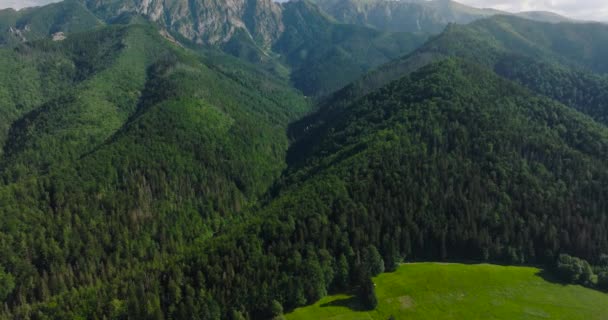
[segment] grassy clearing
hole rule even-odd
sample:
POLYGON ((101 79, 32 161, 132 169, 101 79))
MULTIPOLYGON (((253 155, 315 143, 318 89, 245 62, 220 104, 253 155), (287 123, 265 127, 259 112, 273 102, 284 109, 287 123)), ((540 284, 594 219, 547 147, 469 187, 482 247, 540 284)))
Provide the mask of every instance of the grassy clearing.
POLYGON ((429 263, 403 264, 396 272, 383 274, 374 279, 379 303, 378 308, 372 312, 357 311, 357 301, 349 295, 336 295, 327 297, 311 306, 300 308, 287 315, 288 320, 321 319, 344 320, 359 319, 388 319, 391 315, 398 319, 567 319, 608 319, 608 294, 575 285, 564 285, 546 281, 539 274, 541 270, 531 267, 513 267, 482 264, 476 265, 429 263))

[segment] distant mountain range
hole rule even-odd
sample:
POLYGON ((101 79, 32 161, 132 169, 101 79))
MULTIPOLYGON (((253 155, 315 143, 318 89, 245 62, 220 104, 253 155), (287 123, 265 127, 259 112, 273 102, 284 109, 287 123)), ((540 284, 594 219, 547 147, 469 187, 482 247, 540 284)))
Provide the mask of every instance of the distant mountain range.
MULTIPOLYGON (((450 23, 466 23, 500 13, 494 10, 476 9, 449 1, 387 1, 381 0, 357 1, 353 0, 325 1, 298 0, 280 4, 269 0, 235 0, 229 1, 201 0, 191 1, 173 0, 167 1, 149 0, 67 0, 60 3, 16 12, 11 10, 0 11, 2 17, 0 42, 9 45, 21 42, 92 29, 104 24, 124 23, 140 16, 154 22, 176 41, 193 46, 213 46, 254 63, 262 63, 270 70, 285 75, 285 67, 292 70, 291 75, 292 82, 307 95, 320 96, 340 88, 372 68, 409 52, 419 45, 431 34, 439 33, 450 23), (316 66, 304 70, 303 65, 316 66)), ((527 17, 538 20, 563 21, 567 19, 549 13, 526 13, 527 17)))

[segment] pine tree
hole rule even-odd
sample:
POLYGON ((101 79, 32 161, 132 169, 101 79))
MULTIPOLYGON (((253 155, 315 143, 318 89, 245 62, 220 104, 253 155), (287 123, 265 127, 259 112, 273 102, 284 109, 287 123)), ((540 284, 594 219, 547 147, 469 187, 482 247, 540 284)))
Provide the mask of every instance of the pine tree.
POLYGON ((375 285, 369 275, 367 275, 362 282, 359 287, 358 294, 358 298, 362 306, 367 310, 372 310, 376 308, 378 303, 377 297, 375 291, 375 285))

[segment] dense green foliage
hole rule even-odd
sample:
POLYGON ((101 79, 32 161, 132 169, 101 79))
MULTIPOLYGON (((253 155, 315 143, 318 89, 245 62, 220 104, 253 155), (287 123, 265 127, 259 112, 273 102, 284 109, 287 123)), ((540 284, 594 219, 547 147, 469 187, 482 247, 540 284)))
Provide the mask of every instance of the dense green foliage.
POLYGON ((248 0, 242 2, 248 9, 239 16, 231 16, 242 8, 234 3, 200 0, 187 3, 177 0, 172 0, 162 4, 155 3, 146 5, 120 0, 102 2, 93 0, 70 0, 42 7, 20 11, 0 10, 0 45, 10 46, 29 40, 49 38, 57 32, 63 32, 67 35, 91 29, 104 24, 119 24, 140 23, 147 18, 151 20, 168 34, 184 45, 198 50, 205 44, 205 51, 210 46, 267 69, 280 76, 288 76, 295 87, 311 96, 322 96, 341 88, 373 68, 412 51, 425 41, 428 33, 424 30, 415 33, 400 33, 381 32, 369 27, 340 24, 325 14, 315 5, 308 1, 298 1, 279 5, 267 0, 248 0), (209 25, 201 29, 199 19, 209 19, 209 25), (161 10, 166 19, 160 19, 155 10, 161 10), (216 26, 224 19, 225 25, 216 26), (244 25, 238 23, 240 18, 244 25))
POLYGON ((521 263, 553 262, 559 251, 592 258, 607 250, 605 216, 605 154, 608 131, 596 123, 559 103, 534 95, 514 84, 502 80, 487 70, 457 61, 449 61, 427 68, 348 106, 340 120, 319 129, 312 149, 294 145, 303 161, 293 165, 275 192, 276 198, 245 223, 226 230, 188 253, 183 261, 162 274, 167 281, 158 291, 162 305, 186 314, 201 314, 200 305, 187 302, 205 298, 199 292, 207 292, 226 315, 245 312, 257 319, 270 316, 274 299, 288 309, 316 301, 331 290, 360 283, 360 272, 376 264, 371 244, 378 248, 383 261, 398 261, 403 257, 434 259, 466 258, 521 263), (181 303, 163 295, 176 290, 180 291, 181 303))
POLYGON ((360 319, 386 320, 397 319, 428 320, 439 319, 491 319, 506 320, 540 318, 553 319, 599 320, 605 318, 608 302, 608 295, 579 285, 566 285, 545 280, 542 276, 547 272, 534 267, 520 267, 478 264, 414 263, 409 263, 400 266, 395 273, 386 273, 374 278, 378 300, 378 307, 372 311, 362 310, 358 300, 349 294, 337 294, 326 297, 311 306, 300 308, 285 315, 288 320, 337 319, 351 320, 360 319))
POLYGON ((606 123, 606 113, 608 102, 606 95, 607 78, 604 57, 608 51, 607 26, 595 23, 559 24, 537 22, 510 16, 497 16, 462 26, 452 24, 440 35, 435 37, 411 54, 386 64, 340 91, 326 104, 325 113, 316 115, 320 119, 331 117, 331 106, 341 101, 351 101, 377 89, 388 83, 416 70, 425 65, 450 57, 459 57, 491 68, 498 74, 523 85, 539 94, 552 98, 591 116, 598 121, 606 123))
POLYGON ((588 285, 592 284, 593 278, 593 272, 591 267, 589 263, 585 260, 570 256, 566 254, 560 254, 557 260, 556 267, 557 273, 561 279, 567 283, 576 283, 584 285, 588 285))
MULTIPOLYGON (((148 271, 157 272, 194 244, 207 238, 238 217, 278 176, 283 168, 287 139, 284 132, 288 122, 308 109, 304 99, 287 86, 255 68, 222 62, 218 56, 210 55, 202 59, 167 43, 153 27, 135 25, 130 27, 118 26, 74 36, 63 42, 33 42, 6 51, 11 59, 5 66, 21 71, 4 75, 34 86, 31 96, 19 92, 11 81, 1 82, 9 96, 19 100, 4 100, 13 120, 6 118, 10 128, 1 163, 0 212, 2 223, 1 265, 6 271, 2 276, 8 309, 16 319, 39 315, 61 319, 78 315, 88 318, 114 314, 129 314, 133 317, 146 313, 169 312, 148 295, 136 294, 137 290, 149 291, 128 281, 136 276, 146 277, 148 271), (52 64, 57 70, 40 71, 50 61, 60 61, 52 64), (130 293, 142 301, 126 300, 130 293), (56 86, 35 86, 46 81, 56 86), (151 304, 146 310, 132 309, 151 304), (38 301, 48 301, 46 305, 36 306, 38 301), (69 299, 56 305, 57 299, 69 299), (104 312, 89 304, 94 302, 104 312), (28 59, 38 62, 30 65, 28 59), (216 61, 211 67, 204 65, 216 61)), ((152 282, 159 287, 158 277, 152 282)))
POLYGON ((606 288, 608 241, 608 145, 606 80, 600 57, 604 44, 578 40, 586 33, 602 43, 605 27, 593 25, 548 25, 500 16, 468 26, 453 26, 412 54, 382 68, 325 100, 319 111, 302 119, 310 106, 306 98, 289 85, 289 81, 309 96, 330 93, 368 70, 413 48, 424 36, 380 32, 366 27, 338 24, 306 0, 281 5, 284 31, 264 48, 264 33, 238 30, 226 44, 203 48, 149 24, 129 10, 117 16, 123 0, 86 2, 93 11, 73 1, 23 12, 1 11, 9 25, 28 15, 40 38, 66 27, 67 40, 14 42, 0 51, 0 282, 0 317, 10 319, 219 319, 281 319, 284 311, 315 302, 333 291, 356 290, 369 309, 377 303, 371 276, 394 270, 404 258, 443 260, 466 259, 512 263, 556 263, 565 280, 606 288), (102 16, 115 25, 94 29, 100 22, 80 10, 102 16), (289 145, 287 126, 296 119, 294 141, 289 145), (444 59, 453 55, 476 61, 478 65, 458 59, 444 59), (64 14, 76 19, 56 18, 64 14))
POLYGON ((395 33, 380 32, 371 28, 353 25, 338 24, 331 20, 314 5, 307 1, 295 1, 284 4, 283 19, 285 26, 285 31, 273 47, 275 51, 281 54, 285 63, 293 69, 291 77, 294 85, 308 95, 325 95, 341 88, 375 67, 412 51, 423 43, 427 38, 425 34, 395 33))
POLYGON ((378 301, 375 290, 375 285, 369 275, 359 286, 357 293, 357 297, 362 306, 367 310, 373 310, 378 306, 378 301))
POLYGON ((59 32, 68 33, 75 33, 93 29, 104 24, 78 0, 68 0, 38 8, 33 8, 17 11, 13 11, 12 9, 0 10, 0 46, 11 46, 22 42, 35 40, 49 38, 54 34, 59 32))

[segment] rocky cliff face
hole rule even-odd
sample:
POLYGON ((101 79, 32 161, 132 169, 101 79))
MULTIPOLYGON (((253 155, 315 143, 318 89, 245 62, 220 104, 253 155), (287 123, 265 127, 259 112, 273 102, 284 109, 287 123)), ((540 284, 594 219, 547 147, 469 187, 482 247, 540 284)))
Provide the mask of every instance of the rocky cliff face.
POLYGON ((85 0, 88 7, 105 19, 111 19, 124 14, 140 14, 162 25, 172 32, 176 33, 199 44, 221 44, 230 40, 235 34, 242 32, 251 38, 262 47, 268 48, 274 39, 278 38, 284 29, 281 18, 281 6, 270 0, 85 0))

